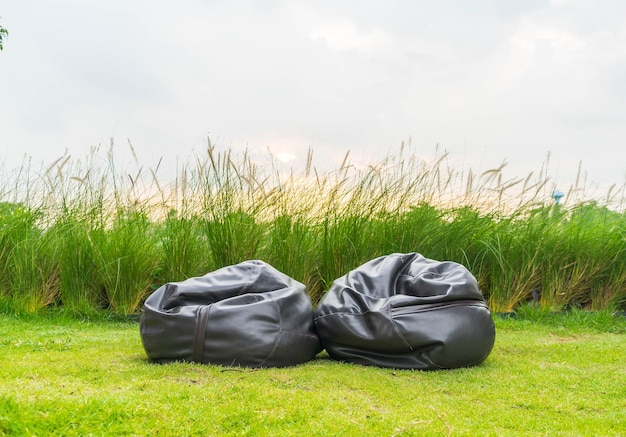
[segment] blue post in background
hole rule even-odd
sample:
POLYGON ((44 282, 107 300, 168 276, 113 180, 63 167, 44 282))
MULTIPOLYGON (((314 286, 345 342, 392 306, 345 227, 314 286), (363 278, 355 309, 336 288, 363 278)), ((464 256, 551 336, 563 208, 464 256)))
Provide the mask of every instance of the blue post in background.
POLYGON ((557 189, 555 189, 552 194, 551 196, 554 200, 555 204, 554 205, 553 211, 552 213, 553 217, 558 218, 561 216, 560 209, 560 202, 563 197, 564 197, 564 193, 561 191, 557 189))
POLYGON ((553 191, 552 196, 555 202, 555 204, 559 205, 560 204, 560 200, 564 197, 564 193, 561 191, 557 189, 553 191))

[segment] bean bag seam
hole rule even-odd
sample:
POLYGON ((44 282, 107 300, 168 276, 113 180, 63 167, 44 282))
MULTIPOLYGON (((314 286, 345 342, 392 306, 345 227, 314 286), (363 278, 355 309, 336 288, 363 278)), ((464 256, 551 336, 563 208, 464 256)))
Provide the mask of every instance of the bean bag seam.
POLYGON ((246 294, 246 290, 249 288, 252 283, 252 274, 257 272, 258 268, 258 265, 254 265, 254 267, 250 270, 252 271, 247 272, 247 277, 246 279, 247 281, 243 286, 238 296, 241 296, 246 294))
POLYGON ((414 349, 412 346, 401 333, 392 315, 391 308, 392 307, 388 307, 387 310, 388 315, 394 330, 404 343, 410 350, 410 351, 414 351, 414 349))
POLYGON ((337 312, 316 316, 315 315, 314 320, 318 320, 324 318, 334 316, 363 316, 372 313, 372 311, 368 311, 366 312, 357 313, 349 312, 337 312))
POLYGON ((282 330, 283 323, 282 318, 280 312, 280 308, 277 302, 272 297, 268 295, 268 297, 275 306, 278 319, 278 331, 276 336, 274 342, 273 346, 268 356, 263 360, 259 363, 259 367, 263 367, 263 364, 269 360, 274 354, 276 350, 279 343, 279 340, 282 335, 282 330))
POLYGON ((206 333, 210 312, 212 308, 212 305, 207 305, 205 306, 201 306, 198 312, 200 313, 196 322, 196 329, 192 351, 192 360, 195 361, 202 362, 204 359, 204 345, 206 337, 206 333))
POLYGON ((281 329, 280 332, 281 332, 300 335, 313 338, 318 338, 316 335, 304 332, 294 330, 286 329, 281 329))

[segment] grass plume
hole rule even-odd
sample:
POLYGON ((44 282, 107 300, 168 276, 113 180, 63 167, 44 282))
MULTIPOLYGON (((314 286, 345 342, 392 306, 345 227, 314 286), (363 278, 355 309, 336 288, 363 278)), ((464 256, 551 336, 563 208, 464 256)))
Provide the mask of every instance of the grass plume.
POLYGON ((248 153, 219 149, 209 141, 205 151, 179 166, 171 181, 160 177, 161 162, 147 171, 140 163, 130 143, 134 168, 123 168, 116 164, 114 149, 93 148, 84 160, 65 155, 35 172, 29 160, 21 169, 0 176, 0 269, 2 286, 0 305, 12 312, 36 312, 55 305, 80 313, 104 309, 123 314, 136 313, 144 298, 163 282, 178 281, 248 259, 260 258, 305 284, 315 302, 334 279, 373 257, 395 252, 419 252, 432 259, 460 261, 474 273, 493 311, 508 312, 529 302, 548 308, 624 309, 626 302, 626 226, 624 190, 614 186, 600 198, 584 198, 585 179, 580 170, 576 184, 566 192, 566 205, 555 205, 550 196, 555 188, 544 165, 537 174, 511 178, 505 175, 506 163, 485 171, 457 170, 449 165, 449 155, 437 148, 429 159, 421 157, 405 143, 397 153, 365 166, 353 164, 348 152, 335 168, 323 170, 314 164, 313 150, 309 150, 302 171, 282 168, 271 155, 267 166, 248 153))

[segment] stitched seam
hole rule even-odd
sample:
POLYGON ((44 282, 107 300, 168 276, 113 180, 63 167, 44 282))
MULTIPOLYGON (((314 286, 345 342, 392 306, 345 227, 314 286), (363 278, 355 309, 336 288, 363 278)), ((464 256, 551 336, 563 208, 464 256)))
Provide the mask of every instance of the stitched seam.
POLYGON ((391 310, 390 306, 387 312, 390 320, 394 329, 394 330, 404 343, 410 350, 410 351, 414 351, 414 348, 413 348, 402 334, 399 329, 395 321, 392 316, 391 310))
POLYGON ((270 296, 268 296, 276 308, 278 316, 279 329, 277 334, 272 348, 269 354, 258 366, 261 367, 273 356, 278 346, 279 340, 282 335, 283 328, 282 327, 283 322, 280 313, 280 309, 276 301, 270 296))
POLYGON ((365 312, 358 313, 346 312, 337 312, 316 316, 315 315, 314 320, 318 320, 324 318, 334 316, 363 316, 372 313, 372 311, 367 311, 365 312))
POLYGON ((316 335, 304 332, 294 330, 282 329, 281 332, 286 333, 294 334, 309 337, 314 338, 318 338, 316 335))
POLYGON ((209 316, 210 311, 212 306, 208 305, 209 306, 204 306, 199 309, 198 319, 196 325, 196 329, 194 339, 193 351, 192 356, 192 360, 196 362, 203 362, 204 354, 204 344, 206 336, 206 332, 209 316))
POLYGON ((253 281, 252 282, 253 273, 254 273, 258 270, 258 266, 253 264, 253 268, 247 274, 246 282, 240 291, 240 295, 241 295, 245 294, 247 289, 251 286, 253 281))

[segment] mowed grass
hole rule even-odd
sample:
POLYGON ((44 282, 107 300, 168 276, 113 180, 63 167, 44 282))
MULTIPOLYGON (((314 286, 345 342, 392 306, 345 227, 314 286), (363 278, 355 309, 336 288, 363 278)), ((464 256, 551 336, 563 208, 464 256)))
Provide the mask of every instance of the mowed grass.
POLYGON ((558 316, 529 310, 517 319, 496 318, 497 338, 493 352, 484 363, 474 368, 429 372, 376 368, 335 362, 322 352, 315 360, 296 367, 276 369, 244 369, 185 363, 158 365, 149 362, 142 347, 137 323, 101 321, 79 321, 58 315, 30 317, 0 316, 0 435, 161 435, 165 436, 260 435, 388 436, 435 435, 564 435, 617 436, 626 434, 626 319, 603 313, 582 313, 558 316))

